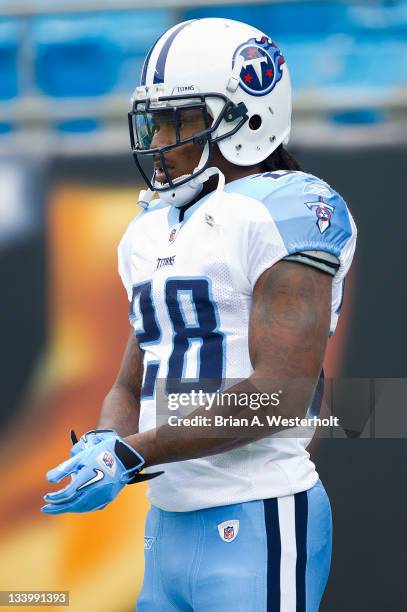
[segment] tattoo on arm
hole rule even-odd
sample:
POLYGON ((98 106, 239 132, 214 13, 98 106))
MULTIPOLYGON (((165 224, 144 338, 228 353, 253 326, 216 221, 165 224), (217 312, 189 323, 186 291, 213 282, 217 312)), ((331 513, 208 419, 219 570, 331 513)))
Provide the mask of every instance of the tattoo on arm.
POLYGON ((272 371, 274 376, 279 374, 288 377, 302 375, 316 376, 320 371, 329 331, 331 303, 331 287, 332 277, 323 272, 300 263, 281 261, 268 270, 259 278, 254 291, 250 325, 249 349, 253 367, 265 372, 272 371))

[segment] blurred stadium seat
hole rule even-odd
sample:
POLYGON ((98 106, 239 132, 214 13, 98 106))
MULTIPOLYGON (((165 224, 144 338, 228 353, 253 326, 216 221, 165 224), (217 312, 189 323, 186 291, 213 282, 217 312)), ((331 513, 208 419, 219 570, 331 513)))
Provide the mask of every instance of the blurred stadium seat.
POLYGON ((139 11, 129 13, 98 14, 84 17, 79 15, 56 17, 42 17, 35 20, 32 32, 35 57, 35 74, 37 87, 47 95, 58 97, 84 97, 104 95, 118 90, 132 91, 140 74, 143 60, 153 41, 172 24, 172 14, 167 11, 139 11))
POLYGON ((96 16, 83 18, 70 17, 58 18, 42 18, 35 20, 32 32, 34 52, 36 86, 46 95, 57 97, 85 97, 102 95, 111 92, 118 80, 120 57, 120 48, 109 38, 110 24, 109 18, 96 16))
POLYGON ((111 28, 110 36, 120 46, 121 52, 121 61, 119 78, 117 86, 119 90, 124 91, 128 94, 134 89, 138 82, 145 56, 152 45, 161 35, 175 23, 176 19, 173 11, 169 10, 161 10, 155 9, 154 11, 148 10, 140 10, 128 13, 119 14, 115 17, 114 24, 111 28))
POLYGON ((208 16, 229 18, 250 23, 262 30, 270 31, 275 38, 284 34, 303 35, 327 34, 348 29, 348 6, 342 2, 315 2, 307 3, 299 2, 261 4, 218 6, 211 7, 209 11, 207 7, 191 8, 182 14, 185 19, 199 18, 208 16))
POLYGON ((58 131, 68 133, 88 133, 100 129, 101 123, 95 119, 89 118, 82 119, 72 119, 61 121, 56 123, 56 127, 58 131))
POLYGON ((18 69, 17 65, 18 57, 19 34, 20 30, 18 20, 5 20, 0 22, 0 100, 8 100, 18 95, 18 69))

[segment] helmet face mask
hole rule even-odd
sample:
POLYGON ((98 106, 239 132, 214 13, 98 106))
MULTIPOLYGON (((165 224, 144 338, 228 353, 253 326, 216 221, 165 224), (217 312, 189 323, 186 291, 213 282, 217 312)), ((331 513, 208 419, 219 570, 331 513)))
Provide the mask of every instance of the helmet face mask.
POLYGON ((196 94, 169 96, 160 96, 158 100, 145 97, 133 100, 133 108, 128 114, 131 145, 134 160, 138 168, 149 188, 154 191, 160 192, 175 188, 202 174, 211 165, 214 144, 236 133, 248 119, 245 104, 235 105, 226 95, 215 93, 206 93, 201 95, 196 94), (202 149, 201 160, 193 172, 185 176, 172 178, 169 172, 165 154, 192 143, 202 149), (145 162, 158 160, 167 180, 164 184, 155 180, 156 170, 149 179, 145 162), (221 135, 216 136, 216 131, 223 120, 229 123, 239 117, 239 123, 221 135), (222 106, 217 118, 214 122, 208 110, 211 98, 216 100, 217 104, 222 106), (167 142, 162 146, 152 146, 156 134, 163 132, 163 137, 167 142))

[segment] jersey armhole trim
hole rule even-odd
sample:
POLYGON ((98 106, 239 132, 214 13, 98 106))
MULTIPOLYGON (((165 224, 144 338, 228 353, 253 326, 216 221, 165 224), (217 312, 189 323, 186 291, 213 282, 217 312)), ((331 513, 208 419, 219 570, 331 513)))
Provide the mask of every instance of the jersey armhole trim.
MULTIPOLYGON (((335 277, 335 275, 340 266, 340 262, 336 256, 333 256, 329 253, 319 253, 322 255, 320 256, 306 252, 302 252, 294 253, 285 257, 284 260, 293 261, 314 267, 335 277), (326 258, 323 256, 326 255, 326 258)), ((316 253, 314 250, 312 253, 316 253)))

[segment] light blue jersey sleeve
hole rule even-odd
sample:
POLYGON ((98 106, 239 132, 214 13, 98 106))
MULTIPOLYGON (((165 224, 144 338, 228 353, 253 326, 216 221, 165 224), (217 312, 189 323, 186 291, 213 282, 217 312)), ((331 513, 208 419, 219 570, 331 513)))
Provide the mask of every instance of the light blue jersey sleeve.
POLYGON ((247 222, 249 227, 246 256, 246 276, 252 291, 260 275, 278 261, 284 259, 312 266, 333 275, 330 335, 334 333, 343 301, 345 277, 351 265, 355 249, 357 232, 353 219, 343 198, 325 182, 314 176, 302 172, 276 171, 248 177, 227 184, 224 190, 232 194, 239 194, 248 198, 247 205, 250 211, 247 222))
MULTIPOLYGON (((275 171, 245 178, 226 185, 226 190, 248 196, 258 201, 269 214, 274 224, 285 249, 284 259, 296 261, 319 268, 333 275, 337 273, 342 264, 349 268, 349 251, 353 253, 356 234, 356 228, 344 199, 326 183, 312 175, 296 171, 275 171)), ((267 241, 262 230, 261 243, 267 250, 267 241)), ((270 231, 270 243, 276 240, 274 233, 270 231)))

